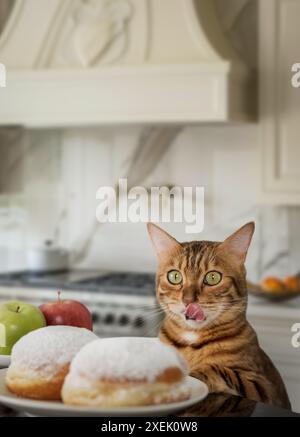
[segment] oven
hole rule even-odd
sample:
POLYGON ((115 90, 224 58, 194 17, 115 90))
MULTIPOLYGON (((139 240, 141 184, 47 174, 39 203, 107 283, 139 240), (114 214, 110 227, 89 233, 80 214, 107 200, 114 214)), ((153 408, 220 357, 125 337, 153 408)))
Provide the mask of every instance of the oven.
POLYGON ((156 336, 163 318, 163 314, 157 303, 155 295, 155 275, 150 273, 120 272, 106 272, 83 270, 67 270, 59 272, 36 272, 25 271, 5 273, 0 274, 0 301, 13 300, 18 300, 30 303, 38 306, 46 302, 55 301, 60 290, 62 299, 77 300, 86 305, 92 313, 94 328, 94 332, 101 337, 122 336, 156 336))

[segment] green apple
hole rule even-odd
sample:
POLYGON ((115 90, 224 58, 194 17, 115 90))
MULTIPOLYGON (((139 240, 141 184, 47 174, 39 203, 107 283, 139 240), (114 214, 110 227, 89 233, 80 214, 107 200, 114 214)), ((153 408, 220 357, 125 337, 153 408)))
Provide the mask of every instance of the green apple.
POLYGON ((36 307, 27 303, 16 301, 8 301, 0 304, 0 355, 10 355, 13 346, 21 337, 34 330, 46 326, 46 321, 42 312, 36 307))

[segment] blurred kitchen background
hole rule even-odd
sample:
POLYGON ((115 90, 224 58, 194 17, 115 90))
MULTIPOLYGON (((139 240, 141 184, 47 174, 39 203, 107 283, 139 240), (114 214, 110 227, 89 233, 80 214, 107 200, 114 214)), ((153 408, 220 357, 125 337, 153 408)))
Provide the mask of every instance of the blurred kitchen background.
MULTIPOLYGON (((17 297, 37 303, 54 298, 58 287, 67 295, 83 301, 92 309, 98 334, 103 335, 154 335, 161 317, 154 310, 154 276, 156 260, 144 223, 121 223, 101 224, 95 220, 97 189, 102 186, 114 186, 120 177, 128 177, 130 186, 205 186, 205 227, 201 235, 185 234, 185 224, 161 224, 180 240, 195 239, 221 240, 248 221, 255 219, 256 230, 247 261, 248 279, 255 283, 268 276, 297 275, 300 270, 300 204, 299 91, 291 86, 291 65, 300 61, 298 19, 300 12, 300 0, 50 0, 0 0, 0 61, 7 67, 7 87, 0 90, 0 298, 17 297), (49 269, 61 271, 50 275, 49 269)), ((275 303, 266 298, 250 296, 249 317, 257 331, 262 345, 272 357, 284 376, 295 410, 300 412, 300 352, 291 345, 291 326, 299 321, 300 297, 275 303)))

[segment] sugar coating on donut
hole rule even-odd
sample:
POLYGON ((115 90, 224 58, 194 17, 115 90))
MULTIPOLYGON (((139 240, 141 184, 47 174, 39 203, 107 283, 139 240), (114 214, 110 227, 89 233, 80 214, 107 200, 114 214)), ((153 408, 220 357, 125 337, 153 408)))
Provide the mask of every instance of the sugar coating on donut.
POLYGON ((14 346, 12 350, 11 361, 11 366, 15 365, 32 370, 42 371, 44 373, 52 373, 71 361, 76 353, 86 344, 98 338, 94 333, 84 328, 56 325, 58 326, 50 326, 38 329, 31 332, 20 339, 14 346))
POLYGON ((121 337, 123 338, 116 338, 98 339, 84 346, 72 361, 69 375, 72 379, 72 383, 76 385, 76 378, 82 382, 82 378, 91 381, 98 381, 104 379, 120 381, 145 381, 152 382, 167 369, 177 367, 182 371, 183 376, 186 376, 188 372, 186 364, 183 358, 177 353, 175 349, 162 343, 159 339, 155 338, 121 337))

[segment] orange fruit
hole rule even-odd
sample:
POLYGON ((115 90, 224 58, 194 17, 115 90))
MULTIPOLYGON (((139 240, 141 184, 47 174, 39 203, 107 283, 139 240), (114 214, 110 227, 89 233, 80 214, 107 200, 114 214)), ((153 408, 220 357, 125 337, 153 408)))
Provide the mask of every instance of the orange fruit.
POLYGON ((263 290, 269 293, 281 293, 285 291, 285 284, 279 278, 275 277, 267 277, 261 281, 261 286, 263 290))
POLYGON ((288 290, 289 291, 295 292, 300 291, 300 281, 298 277, 294 276, 288 276, 284 279, 284 283, 286 287, 288 290))

